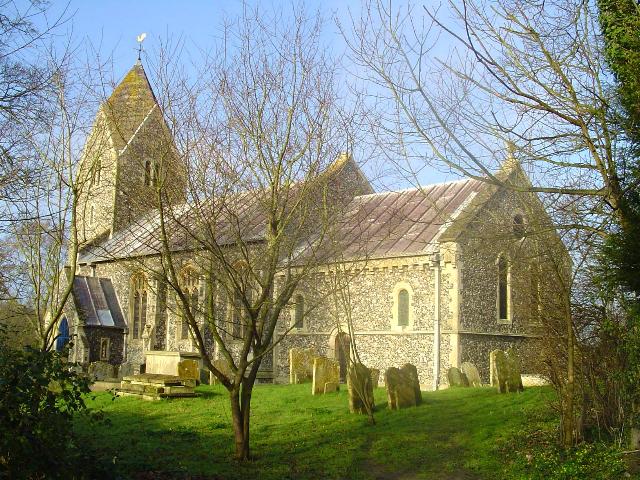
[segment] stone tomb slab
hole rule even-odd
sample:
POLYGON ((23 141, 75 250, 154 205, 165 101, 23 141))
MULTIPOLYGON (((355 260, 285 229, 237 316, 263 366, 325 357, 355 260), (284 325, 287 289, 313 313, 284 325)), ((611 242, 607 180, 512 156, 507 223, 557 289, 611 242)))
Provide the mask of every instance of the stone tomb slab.
POLYGON ((193 397, 198 395, 194 392, 195 384, 195 379, 182 379, 178 376, 162 374, 146 374, 127 376, 123 377, 120 387, 116 391, 116 395, 121 396, 135 396, 147 400, 158 400, 164 398, 187 397, 193 397))
POLYGON ((185 360, 191 360, 197 362, 199 367, 201 364, 201 358, 200 354, 193 352, 169 351, 147 351, 145 354, 145 373, 175 375, 179 375, 179 363, 185 360))

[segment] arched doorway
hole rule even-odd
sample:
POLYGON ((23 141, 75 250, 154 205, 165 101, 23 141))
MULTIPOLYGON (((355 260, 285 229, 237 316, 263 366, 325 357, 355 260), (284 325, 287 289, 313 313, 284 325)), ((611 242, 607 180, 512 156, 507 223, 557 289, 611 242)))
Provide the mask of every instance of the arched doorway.
POLYGON ((68 322, 66 318, 67 317, 63 317, 59 324, 58 330, 58 334, 55 347, 56 351, 62 351, 65 346, 70 340, 68 322))
POLYGON ((340 371, 340 381, 344 383, 346 381, 346 377, 350 358, 350 338, 348 334, 342 332, 337 334, 335 338, 334 350, 336 359, 339 363, 340 371))

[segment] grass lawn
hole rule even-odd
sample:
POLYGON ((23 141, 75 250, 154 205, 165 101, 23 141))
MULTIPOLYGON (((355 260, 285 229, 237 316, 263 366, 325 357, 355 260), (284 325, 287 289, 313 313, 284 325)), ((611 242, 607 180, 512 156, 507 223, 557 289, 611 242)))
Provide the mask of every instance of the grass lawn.
POLYGON ((516 478, 520 473, 511 471, 503 453, 512 434, 531 422, 554 422, 548 404, 554 393, 549 388, 530 388, 519 394, 499 394, 492 388, 470 389, 459 388, 423 394, 424 402, 420 407, 394 411, 386 409, 386 393, 381 387, 375 393, 378 410, 374 427, 368 424, 364 416, 349 414, 346 388, 337 393, 313 397, 310 384, 299 385, 262 385, 255 388, 252 403, 252 430, 251 447, 254 460, 246 464, 234 463, 231 418, 226 392, 221 386, 202 386, 197 389, 203 396, 192 399, 178 399, 149 402, 130 397, 114 398, 108 393, 93 394, 88 401, 89 409, 103 411, 108 423, 95 425, 82 416, 77 418, 75 427, 83 442, 91 444, 114 464, 115 470, 123 478, 336 479, 439 479, 516 478))

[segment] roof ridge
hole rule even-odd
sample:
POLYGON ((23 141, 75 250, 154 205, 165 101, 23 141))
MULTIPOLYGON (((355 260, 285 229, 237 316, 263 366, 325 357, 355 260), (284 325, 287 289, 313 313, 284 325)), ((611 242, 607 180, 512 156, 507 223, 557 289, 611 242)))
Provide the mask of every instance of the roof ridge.
POLYGON ((431 188, 440 186, 445 185, 451 185, 456 183, 472 181, 474 179, 468 178, 462 178, 462 179, 440 182, 432 183, 415 187, 411 187, 403 189, 395 190, 388 190, 366 194, 356 196, 355 198, 360 198, 378 196, 390 194, 398 194, 410 192, 423 190, 427 188, 431 188))

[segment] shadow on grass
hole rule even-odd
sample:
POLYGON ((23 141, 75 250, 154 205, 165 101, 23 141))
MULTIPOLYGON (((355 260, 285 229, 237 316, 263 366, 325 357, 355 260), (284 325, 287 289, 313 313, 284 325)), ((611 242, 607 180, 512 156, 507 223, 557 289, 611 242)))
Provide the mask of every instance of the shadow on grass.
POLYGON ((375 478, 488 478, 500 463, 492 449, 494 438, 522 425, 526 408, 540 408, 533 392, 520 395, 498 395, 487 389, 462 389, 424 394, 425 400, 421 406, 399 411, 388 411, 384 389, 378 389, 375 394, 377 402, 376 425, 370 426, 365 417, 348 414, 348 400, 346 391, 315 397, 309 396, 308 385, 257 387, 252 404, 252 462, 238 464, 233 459, 233 438, 227 394, 222 387, 199 388, 200 398, 150 402, 128 397, 111 401, 97 396, 91 408, 103 409, 111 426, 92 429, 78 418, 77 429, 84 441, 99 445, 103 454, 113 462, 116 471, 122 478, 153 478, 137 476, 142 472, 155 472, 158 478, 223 478, 297 479, 334 478, 362 479, 375 478))

